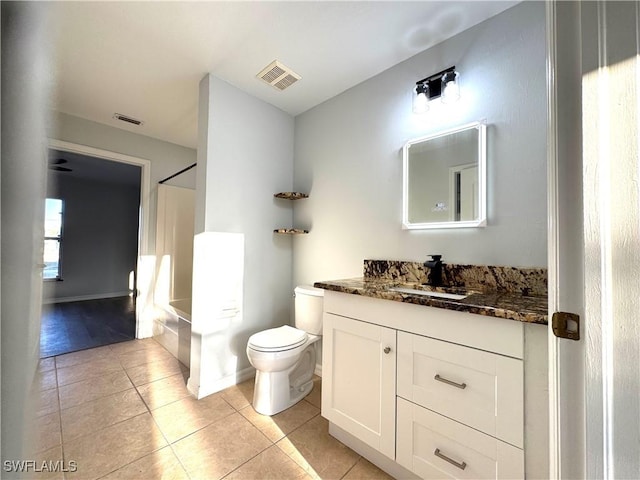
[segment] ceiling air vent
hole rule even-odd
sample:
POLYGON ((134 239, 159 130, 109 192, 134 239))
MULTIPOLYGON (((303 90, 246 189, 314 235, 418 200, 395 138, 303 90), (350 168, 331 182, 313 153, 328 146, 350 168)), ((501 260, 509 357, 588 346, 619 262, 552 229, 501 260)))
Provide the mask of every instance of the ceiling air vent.
POLYGON ((116 113, 115 113, 113 117, 115 119, 132 124, 138 126, 142 125, 145 123, 142 121, 122 114, 116 113))
POLYGON ((257 77, 261 79, 270 85, 282 91, 301 79, 301 76, 292 71, 292 70, 276 60, 274 61, 257 74, 257 77))

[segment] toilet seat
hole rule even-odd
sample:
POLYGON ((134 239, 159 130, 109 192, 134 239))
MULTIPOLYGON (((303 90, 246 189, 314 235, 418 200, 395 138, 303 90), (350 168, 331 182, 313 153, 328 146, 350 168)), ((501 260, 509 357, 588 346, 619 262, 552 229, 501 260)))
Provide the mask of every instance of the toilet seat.
POLYGON ((306 332, 287 325, 262 331, 252 335, 249 339, 248 343, 248 347, 254 350, 264 352, 279 352, 294 349, 302 345, 307 341, 308 337, 306 332))

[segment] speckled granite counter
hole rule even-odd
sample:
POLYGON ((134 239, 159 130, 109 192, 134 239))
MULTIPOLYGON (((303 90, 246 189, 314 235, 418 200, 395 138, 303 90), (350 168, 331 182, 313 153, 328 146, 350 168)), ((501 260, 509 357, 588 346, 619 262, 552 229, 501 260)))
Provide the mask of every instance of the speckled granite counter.
MULTIPOLYGON (((447 309, 500 318, 536 324, 547 324, 547 297, 537 288, 530 289, 526 287, 511 291, 507 289, 495 290, 480 288, 476 285, 453 285, 445 287, 424 287, 420 278, 408 278, 395 275, 391 277, 383 274, 372 276, 367 274, 373 262, 383 262, 366 260, 365 265, 365 277, 357 278, 315 282, 314 286, 327 290, 388 300, 447 309), (425 295, 396 292, 388 289, 397 286, 418 289, 428 289, 438 292, 469 294, 465 298, 458 300, 432 297, 425 295), (535 291, 535 295, 528 294, 531 290, 535 291)), ((546 271, 544 282, 546 288, 546 271)))

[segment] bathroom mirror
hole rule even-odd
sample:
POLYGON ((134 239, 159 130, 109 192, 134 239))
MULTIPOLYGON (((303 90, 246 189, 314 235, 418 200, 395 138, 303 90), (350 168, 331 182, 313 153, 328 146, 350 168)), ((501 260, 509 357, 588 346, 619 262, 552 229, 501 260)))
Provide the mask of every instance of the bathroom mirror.
POLYGON ((408 229, 461 228, 486 226, 486 125, 482 122, 476 122, 445 131, 411 140, 403 147, 403 228, 408 229))

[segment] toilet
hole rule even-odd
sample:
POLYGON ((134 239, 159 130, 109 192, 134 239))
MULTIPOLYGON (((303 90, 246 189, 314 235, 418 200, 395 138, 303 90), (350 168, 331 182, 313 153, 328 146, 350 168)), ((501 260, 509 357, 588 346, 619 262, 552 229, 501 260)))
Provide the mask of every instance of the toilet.
POLYGON ((316 362, 316 342, 321 339, 324 290, 310 286, 297 286, 295 290, 295 328, 287 325, 262 331, 254 334, 249 338, 246 351, 249 361, 256 371, 253 406, 258 413, 265 415, 274 415, 294 405, 310 393, 313 387, 313 378, 316 362))

